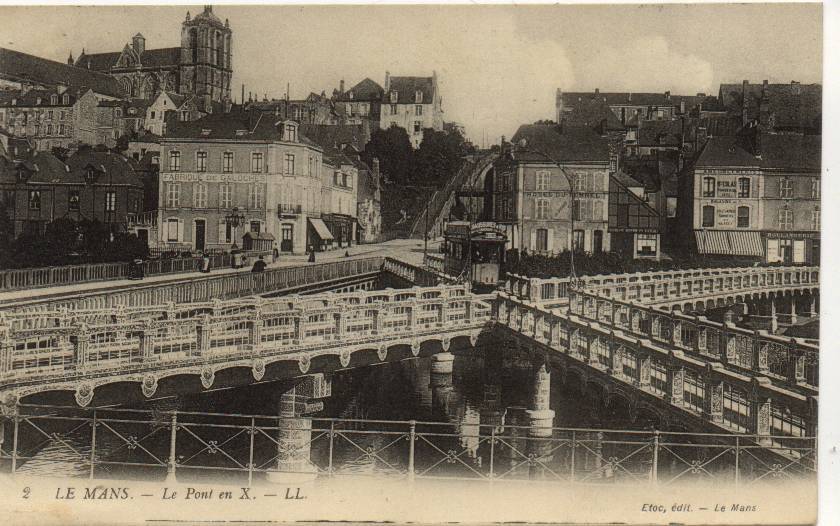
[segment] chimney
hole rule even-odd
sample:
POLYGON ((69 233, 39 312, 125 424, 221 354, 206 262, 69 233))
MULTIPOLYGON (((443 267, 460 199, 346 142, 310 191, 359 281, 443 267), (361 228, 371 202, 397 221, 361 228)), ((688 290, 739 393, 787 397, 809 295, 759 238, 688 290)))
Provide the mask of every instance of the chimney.
POLYGON ((596 96, 599 94, 599 88, 595 88, 594 92, 596 96))
POLYGON ((769 98, 767 89, 768 81, 764 79, 762 87, 762 92, 760 101, 759 106, 759 123, 764 126, 769 126, 769 116, 770 112, 769 107, 769 98))
POLYGON ((632 100, 632 93, 630 92, 628 92, 628 94, 627 98, 628 102, 631 102, 632 100))
POLYGON ((341 79, 340 81, 339 94, 342 95, 343 95, 345 90, 345 86, 344 79, 341 79))
POLYGON ((143 54, 145 50, 145 39, 141 33, 137 33, 132 39, 132 47, 136 54, 139 56, 143 54))
POLYGON ((670 101, 671 95, 670 91, 667 91, 663 94, 665 95, 665 99, 666 101, 670 101))
POLYGON ((386 71, 385 77, 385 81, 384 92, 387 93, 390 91, 390 72, 386 71))
POLYGON ((796 95, 800 95, 801 93, 801 87, 800 82, 796 81, 791 81, 791 87, 792 93, 796 95))
POLYGON ((748 80, 743 80, 742 85, 742 125, 746 125, 749 119, 748 110, 748 98, 747 89, 749 84, 748 80))
POLYGON ((680 103, 680 112, 681 114, 685 114, 686 108, 685 100, 681 100, 680 103))

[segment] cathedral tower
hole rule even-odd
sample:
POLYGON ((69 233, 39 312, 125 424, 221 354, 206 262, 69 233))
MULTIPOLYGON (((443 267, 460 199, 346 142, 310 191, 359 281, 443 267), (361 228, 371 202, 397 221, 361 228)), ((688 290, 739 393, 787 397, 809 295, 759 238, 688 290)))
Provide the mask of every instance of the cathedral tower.
POLYGON ((212 13, 212 6, 205 6, 204 11, 192 18, 188 12, 182 25, 179 93, 186 95, 194 94, 200 96, 208 95, 210 100, 219 102, 230 97, 232 69, 231 50, 231 38, 232 32, 226 19, 224 23, 212 13))

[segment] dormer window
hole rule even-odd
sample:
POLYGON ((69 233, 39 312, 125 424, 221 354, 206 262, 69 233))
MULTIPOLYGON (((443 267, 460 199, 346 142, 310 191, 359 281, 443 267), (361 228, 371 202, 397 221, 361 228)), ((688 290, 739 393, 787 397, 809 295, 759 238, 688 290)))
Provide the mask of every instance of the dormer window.
POLYGON ((62 104, 64 105, 68 105, 69 103, 69 97, 66 93, 62 98, 62 104))
POLYGON ((210 129, 202 129, 201 131, 201 135, 206 137, 210 135, 211 131, 210 129))
POLYGON ((13 105, 13 106, 17 104, 17 99, 15 98, 14 97, 11 101, 11 105, 13 105))
POLYGON ((391 91, 390 94, 390 100, 392 104, 396 104, 398 101, 398 92, 396 91, 391 91))
POLYGON ((57 105, 58 103, 58 96, 56 95, 52 95, 51 98, 51 104, 53 105, 57 105))
POLYGON ((115 111, 115 117, 117 118, 121 118, 122 116, 122 111, 120 108, 116 108, 115 111))
POLYGON ((423 92, 419 90, 418 89, 415 93, 415 102, 419 104, 423 103, 423 92))
POLYGON ((36 101, 36 105, 40 105, 42 104, 42 100, 41 97, 37 97, 36 101))
POLYGON ((297 126, 293 123, 286 123, 284 130, 284 140, 291 142, 297 142, 297 126))
POLYGON ((95 178, 95 171, 93 167, 89 166, 88 166, 85 171, 85 179, 88 184, 92 184, 94 182, 95 178))
POLYGON ((235 135, 238 137, 241 137, 247 134, 247 130, 241 129, 235 131, 235 135))

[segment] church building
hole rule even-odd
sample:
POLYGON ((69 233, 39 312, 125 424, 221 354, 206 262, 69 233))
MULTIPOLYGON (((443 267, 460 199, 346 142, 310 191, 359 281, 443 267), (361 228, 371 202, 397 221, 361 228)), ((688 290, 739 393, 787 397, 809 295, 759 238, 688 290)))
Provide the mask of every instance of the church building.
POLYGON ((187 11, 186 20, 182 23, 180 47, 147 49, 145 38, 139 32, 120 52, 97 53, 82 53, 72 64, 78 67, 109 74, 117 79, 123 92, 127 97, 154 100, 161 91, 202 97, 209 102, 220 102, 230 98, 232 70, 231 51, 231 30, 227 19, 223 22, 212 12, 212 6, 205 6, 204 11, 193 18, 187 11))

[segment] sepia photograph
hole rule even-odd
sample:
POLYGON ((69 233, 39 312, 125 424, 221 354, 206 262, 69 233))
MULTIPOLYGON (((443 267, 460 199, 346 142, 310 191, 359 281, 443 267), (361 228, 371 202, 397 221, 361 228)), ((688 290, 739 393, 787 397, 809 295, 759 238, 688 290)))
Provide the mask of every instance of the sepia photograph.
POLYGON ((816 524, 818 503, 823 62, 823 5, 815 3, 438 5, 2 5, 0 40, 0 501, 9 524, 170 524, 315 522, 647 524, 816 524))

